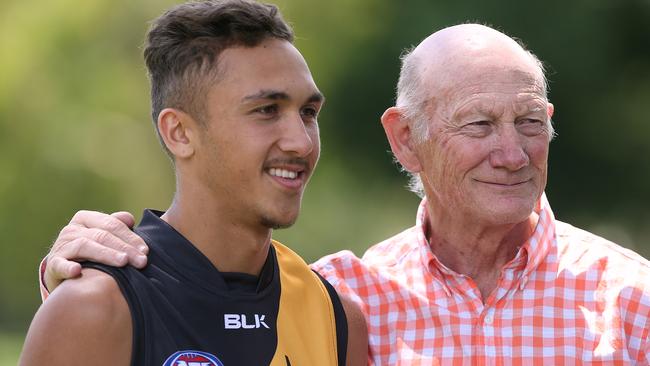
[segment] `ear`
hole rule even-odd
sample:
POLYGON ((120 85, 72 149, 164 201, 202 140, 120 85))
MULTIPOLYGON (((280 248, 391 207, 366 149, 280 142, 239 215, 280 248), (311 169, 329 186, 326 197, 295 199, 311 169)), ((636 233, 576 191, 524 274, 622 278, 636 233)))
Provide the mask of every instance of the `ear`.
POLYGON ((187 114, 177 109, 171 108, 166 108, 159 113, 157 124, 159 132, 166 146, 176 159, 185 159, 191 157, 195 152, 195 146, 196 142, 193 137, 197 136, 194 130, 197 128, 197 123, 187 114))
POLYGON ((411 173, 415 173, 420 172, 422 168, 414 148, 415 141, 413 139, 412 132, 407 119, 405 118, 401 109, 397 107, 391 107, 385 111, 381 118, 381 122, 384 129, 393 153, 402 166, 411 173))
POLYGON ((551 102, 547 103, 547 114, 549 119, 553 116, 554 112, 554 106, 551 102))

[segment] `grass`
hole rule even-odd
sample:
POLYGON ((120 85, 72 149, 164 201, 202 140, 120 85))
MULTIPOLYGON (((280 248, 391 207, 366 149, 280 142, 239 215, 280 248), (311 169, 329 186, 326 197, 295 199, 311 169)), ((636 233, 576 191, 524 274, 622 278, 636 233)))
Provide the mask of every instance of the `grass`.
POLYGON ((19 355, 21 351, 24 338, 24 335, 20 335, 0 332, 0 366, 14 366, 18 364, 19 355))

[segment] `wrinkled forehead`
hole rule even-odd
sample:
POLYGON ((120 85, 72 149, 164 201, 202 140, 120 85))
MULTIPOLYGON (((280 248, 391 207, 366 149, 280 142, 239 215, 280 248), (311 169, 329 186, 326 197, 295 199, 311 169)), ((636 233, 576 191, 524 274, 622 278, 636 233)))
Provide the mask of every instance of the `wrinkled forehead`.
POLYGON ((426 100, 444 100, 448 102, 455 99, 460 99, 479 94, 507 95, 515 99, 533 97, 546 99, 546 88, 543 73, 538 67, 522 65, 512 65, 495 63, 487 64, 476 63, 472 64, 460 64, 456 63, 429 73, 422 76, 422 85, 426 100))
POLYGON ((511 93, 535 93, 545 95, 545 84, 543 76, 536 70, 506 67, 498 65, 493 65, 488 67, 476 68, 468 67, 461 70, 452 71, 445 73, 437 80, 429 80, 432 86, 430 90, 448 94, 454 94, 461 91, 478 93, 482 92, 511 93))

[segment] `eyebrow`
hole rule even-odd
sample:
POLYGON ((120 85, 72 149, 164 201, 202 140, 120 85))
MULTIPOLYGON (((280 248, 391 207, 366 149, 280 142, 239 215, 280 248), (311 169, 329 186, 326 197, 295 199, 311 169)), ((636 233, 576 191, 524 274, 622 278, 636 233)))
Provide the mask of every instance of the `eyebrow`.
MULTIPOLYGON (((260 90, 259 92, 246 96, 242 99, 244 102, 254 100, 289 100, 290 96, 285 92, 280 91, 276 90, 260 90)), ((325 98, 323 94, 319 92, 315 92, 307 99, 307 103, 324 102, 325 98)))

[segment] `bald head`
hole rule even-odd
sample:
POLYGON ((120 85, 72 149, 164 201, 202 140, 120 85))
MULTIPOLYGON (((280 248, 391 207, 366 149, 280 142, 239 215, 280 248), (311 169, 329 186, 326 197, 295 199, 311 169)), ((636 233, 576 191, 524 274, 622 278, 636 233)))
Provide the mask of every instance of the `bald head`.
POLYGON ((403 56, 403 64, 398 85, 397 100, 397 107, 421 109, 421 105, 442 89, 452 87, 458 82, 459 78, 477 78, 485 74, 485 70, 498 69, 525 72, 538 79, 546 94, 546 81, 542 65, 536 56, 522 47, 517 41, 498 31, 489 27, 477 24, 463 24, 445 28, 430 35, 411 51, 403 56))
MULTIPOLYGON (((411 54, 425 56, 433 56, 437 58, 441 61, 450 61, 459 56, 472 56, 483 57, 493 55, 498 52, 506 52, 526 58, 530 58, 530 53, 524 50, 520 44, 510 37, 492 28, 483 25, 475 24, 462 24, 443 29, 434 33, 421 42, 413 51, 411 54)), ((457 62, 462 61, 457 59, 457 62)))

